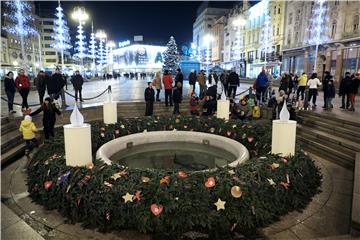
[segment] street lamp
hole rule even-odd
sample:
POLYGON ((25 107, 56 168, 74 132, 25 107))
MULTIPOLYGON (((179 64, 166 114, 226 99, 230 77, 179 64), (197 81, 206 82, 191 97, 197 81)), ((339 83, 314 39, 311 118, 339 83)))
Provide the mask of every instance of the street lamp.
POLYGON ((80 58, 81 64, 82 69, 83 67, 83 57, 84 59, 86 55, 85 52, 85 38, 84 33, 83 26, 88 18, 89 20, 89 15, 86 13, 84 8, 82 7, 75 7, 75 8, 72 14, 72 18, 77 21, 79 22, 78 29, 78 33, 77 37, 78 41, 78 49, 77 47, 78 53, 78 57, 80 58))
POLYGON ((209 66, 211 63, 211 57, 210 53, 211 49, 211 44, 214 39, 212 35, 210 34, 208 34, 204 36, 204 42, 206 46, 206 66, 207 64, 206 70, 208 76, 209 73, 209 66))

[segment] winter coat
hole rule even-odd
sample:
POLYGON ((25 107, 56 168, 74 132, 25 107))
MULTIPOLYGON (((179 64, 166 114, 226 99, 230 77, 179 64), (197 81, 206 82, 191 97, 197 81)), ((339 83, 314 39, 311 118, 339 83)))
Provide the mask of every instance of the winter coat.
POLYGON ((237 112, 239 116, 244 117, 244 116, 248 117, 252 115, 252 113, 250 105, 248 103, 244 105, 240 104, 238 105, 237 112))
POLYGON ((279 92, 280 90, 284 90, 286 92, 288 91, 290 83, 290 78, 287 76, 283 76, 280 82, 279 92))
POLYGON ((19 90, 24 89, 30 89, 30 81, 28 77, 24 75, 21 75, 17 76, 17 77, 15 81, 16 88, 19 90))
POLYGON ((298 79, 298 86, 307 86, 307 75, 306 74, 302 74, 298 79))
POLYGON ((350 94, 357 94, 359 89, 360 81, 360 77, 354 77, 351 82, 351 85, 349 91, 350 94))
POLYGON ((194 96, 192 97, 191 98, 189 104, 189 108, 190 112, 193 112, 198 110, 198 101, 196 97, 194 96))
POLYGON ((80 75, 75 75, 70 79, 72 80, 70 80, 73 85, 74 89, 77 90, 81 90, 82 88, 82 86, 84 82, 83 77, 80 75))
POLYGON ((208 83, 211 85, 217 84, 218 80, 218 76, 214 73, 210 74, 209 73, 208 79, 208 83))
POLYGON ((16 87, 15 83, 13 79, 7 76, 6 76, 4 80, 5 90, 5 92, 10 92, 15 93, 16 91, 16 87))
POLYGON ((167 90, 172 90, 173 87, 172 86, 173 80, 171 76, 172 75, 164 75, 163 78, 164 89, 167 90))
POLYGON ((228 77, 227 73, 223 73, 220 75, 220 79, 221 83, 225 84, 224 85, 228 84, 228 77))
POLYGON ((154 85, 156 88, 157 89, 162 89, 162 86, 160 74, 159 76, 156 76, 154 80, 154 85))
POLYGON ((345 94, 348 94, 351 88, 352 82, 352 80, 350 76, 347 76, 341 80, 339 88, 339 95, 341 96, 345 94))
POLYGON ((206 85, 206 81, 205 76, 203 73, 199 73, 197 79, 199 83, 199 85, 206 85))
POLYGON ((328 83, 332 78, 333 77, 329 74, 328 74, 324 76, 322 84, 323 88, 323 91, 326 91, 328 83))
POLYGON ((22 120, 20 126, 19 131, 22 133, 24 141, 25 140, 30 140, 35 138, 35 134, 37 131, 37 129, 34 123, 30 120, 22 120))
POLYGON ((177 82, 178 82, 182 83, 180 84, 183 85, 183 74, 180 72, 176 74, 175 79, 175 87, 177 82))
POLYGON ((151 102, 155 101, 155 92, 153 88, 147 87, 145 90, 144 94, 145 100, 146 101, 153 101, 151 102))
POLYGON ((309 79, 309 82, 308 80, 307 84, 309 87, 309 89, 317 89, 318 86, 321 86, 321 83, 319 79, 317 78, 313 78, 315 79, 309 79))
POLYGON ((266 75, 266 73, 262 72, 258 75, 256 82, 256 86, 257 88, 262 87, 267 87, 268 79, 266 75))
POLYGON ((331 80, 329 81, 327 83, 326 88, 324 90, 324 94, 325 98, 334 98, 335 96, 335 89, 334 82, 331 80), (329 84, 330 81, 333 83, 331 84, 329 84))
POLYGON ((211 99, 216 99, 217 93, 217 89, 216 85, 212 85, 214 86, 209 87, 206 92, 206 96, 210 96, 213 98, 211 99))
POLYGON ((223 90, 223 85, 219 80, 217 83, 217 94, 220 95, 222 94, 223 90))
POLYGON ((181 103, 182 98, 181 91, 179 88, 174 88, 172 96, 173 98, 174 103, 181 103))
POLYGON ((191 85, 195 85, 196 81, 196 74, 194 73, 190 73, 189 76, 189 84, 191 85))
POLYGON ((61 116, 61 112, 56 108, 55 104, 51 103, 48 104, 51 105, 47 107, 45 104, 41 104, 43 105, 38 109, 30 114, 30 116, 34 116, 40 113, 41 112, 43 112, 43 125, 46 126, 54 126, 56 121, 56 114, 61 116))
POLYGON ((228 82, 230 86, 239 86, 240 84, 240 80, 238 74, 234 72, 231 72, 228 77, 228 82))
POLYGON ((63 87, 64 87, 65 83, 64 79, 62 75, 58 73, 56 73, 51 76, 46 83, 47 91, 48 89, 48 94, 58 94, 63 87))
POLYGON ((46 74, 38 74, 36 78, 34 80, 34 84, 36 87, 37 91, 45 91, 46 87, 46 83, 48 80, 46 79, 50 77, 46 74))

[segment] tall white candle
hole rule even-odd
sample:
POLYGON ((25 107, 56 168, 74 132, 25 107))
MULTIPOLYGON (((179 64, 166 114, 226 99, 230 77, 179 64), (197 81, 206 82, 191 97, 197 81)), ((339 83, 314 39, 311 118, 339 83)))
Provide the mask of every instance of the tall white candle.
POLYGON ((227 120, 229 119, 229 112, 230 104, 229 100, 222 100, 222 99, 217 101, 217 118, 221 118, 227 120))
POLYGON ((103 105, 103 119, 105 124, 112 124, 117 122, 117 104, 118 103, 110 101, 112 102, 104 102, 103 105))

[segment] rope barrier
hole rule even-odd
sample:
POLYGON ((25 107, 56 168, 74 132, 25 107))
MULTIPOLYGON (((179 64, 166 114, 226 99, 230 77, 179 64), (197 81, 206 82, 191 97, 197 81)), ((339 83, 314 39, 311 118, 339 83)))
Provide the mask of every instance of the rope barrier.
POLYGON ((250 94, 250 91, 251 93, 252 87, 247 88, 249 89, 244 90, 244 91, 237 94, 234 96, 239 96, 247 92, 248 90, 250 94))

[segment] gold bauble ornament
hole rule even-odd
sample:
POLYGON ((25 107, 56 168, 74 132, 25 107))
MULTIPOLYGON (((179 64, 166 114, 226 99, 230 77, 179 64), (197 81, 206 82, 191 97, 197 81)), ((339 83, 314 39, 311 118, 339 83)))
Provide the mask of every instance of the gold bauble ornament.
POLYGON ((240 198, 242 196, 242 192, 240 187, 238 186, 233 186, 231 189, 231 195, 235 198, 240 198))
POLYGON ((150 181, 150 178, 145 176, 142 176, 141 179, 143 183, 146 183, 150 181))

